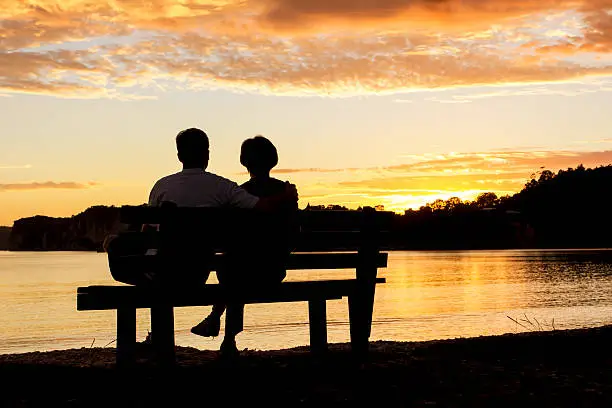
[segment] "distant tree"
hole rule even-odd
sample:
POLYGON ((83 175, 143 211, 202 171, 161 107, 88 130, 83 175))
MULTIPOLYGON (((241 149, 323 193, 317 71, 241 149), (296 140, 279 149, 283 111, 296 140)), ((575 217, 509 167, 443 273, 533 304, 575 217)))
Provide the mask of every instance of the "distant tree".
POLYGON ((541 183, 546 182, 553 179, 555 176, 555 175, 552 171, 548 170, 543 170, 545 171, 542 171, 538 180, 538 183, 541 183))
POLYGON ((436 199, 435 201, 430 204, 426 205, 429 207, 434 211, 442 211, 446 209, 446 203, 444 200, 440 199, 436 199))
POLYGON ((418 211, 419 214, 431 214, 432 212, 432 208, 428 205, 424 205, 426 206, 421 206, 418 211))
POLYGON ((459 197, 452 197, 445 201, 445 209, 448 211, 453 211, 461 207, 463 203, 459 197))
POLYGON ((335 211, 344 211, 348 210, 348 208, 344 206, 332 204, 328 205, 327 204, 326 210, 335 211))
POLYGON ((489 208, 497 206, 499 202, 498 195, 493 192, 480 193, 474 202, 474 205, 478 208, 489 208))
MULTIPOLYGON (((525 184, 524 189, 526 191, 536 188, 538 184, 538 181, 534 179, 536 178, 531 178, 531 180, 525 184)), ((535 176, 534 174, 533 176, 535 176)))
POLYGON ((326 206, 324 205, 311 205, 309 204, 306 208, 306 210, 312 210, 317 211, 326 210, 326 206))

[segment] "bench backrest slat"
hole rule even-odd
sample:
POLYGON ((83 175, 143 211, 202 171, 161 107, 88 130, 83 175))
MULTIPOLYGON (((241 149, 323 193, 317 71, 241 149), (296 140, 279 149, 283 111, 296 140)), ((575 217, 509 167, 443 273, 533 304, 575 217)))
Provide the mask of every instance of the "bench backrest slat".
MULTIPOLYGON (((293 253, 288 257, 286 265, 287 270, 355 269, 361 266, 362 262, 362 258, 359 254, 351 253, 293 253)), ((111 270, 115 267, 114 262, 120 262, 123 268, 128 267, 135 270, 141 269, 150 270, 154 269, 154 265, 157 261, 154 256, 149 257, 133 256, 131 257, 127 256, 119 259, 109 258, 109 265, 111 270)), ((207 269, 213 271, 218 271, 225 261, 223 255, 217 254, 212 259, 207 269)), ((375 257, 374 264, 376 268, 387 268, 388 254, 384 253, 378 253, 375 257)))
MULTIPOLYGON (((159 224, 163 222, 179 222, 183 220, 215 226, 225 224, 227 220, 245 216, 250 218, 263 217, 267 215, 250 210, 222 208, 165 208, 142 206, 123 206, 120 210, 120 221, 125 224, 159 224)), ((327 231, 331 232, 348 231, 359 231, 362 227, 365 211, 344 211, 298 210, 297 215, 297 222, 303 231, 308 232, 327 231)), ((388 231, 392 225, 393 212, 373 212, 368 216, 379 231, 388 231)))
MULTIPOLYGON (((227 242, 240 238, 240 231, 248 222, 266 226, 266 215, 252 210, 209 208, 158 208, 143 206, 126 206, 121 208, 120 215, 122 223, 132 225, 135 229, 144 224, 164 224, 173 226, 173 235, 182 236, 182 241, 189 242, 207 240, 206 245, 212 245, 218 250, 222 250, 227 242), (208 234, 203 236, 202 232, 207 230, 208 234)), ((394 214, 389 212, 300 210, 292 220, 292 228, 300 232, 292 236, 293 250, 298 251, 354 251, 363 249, 364 243, 372 240, 365 237, 364 233, 373 236, 383 237, 390 231, 394 214)))

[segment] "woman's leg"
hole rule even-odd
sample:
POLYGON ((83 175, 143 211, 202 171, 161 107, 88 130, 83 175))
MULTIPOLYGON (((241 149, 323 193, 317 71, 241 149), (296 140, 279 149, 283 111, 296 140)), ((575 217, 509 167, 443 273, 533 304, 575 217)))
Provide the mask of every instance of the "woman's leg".
MULTIPOLYGON (((209 315, 191 329, 191 333, 205 337, 215 337, 219 335, 221 322, 221 318, 226 309, 226 303, 220 302, 213 306, 209 315)), ((232 276, 225 270, 218 270, 216 274, 220 284, 227 286, 230 282, 228 276, 232 276)), ((226 330, 227 332, 227 325, 226 330)))
MULTIPOLYGON (((251 291, 266 290, 281 283, 286 276, 286 270, 280 268, 276 265, 270 265, 265 267, 258 267, 250 272, 252 274, 244 275, 234 289, 238 291, 245 290, 251 291)), ((235 337, 244 330, 244 303, 239 303, 231 302, 227 304, 226 313, 226 319, 224 340, 221 346, 221 351, 226 354, 230 355, 238 353, 235 337)))

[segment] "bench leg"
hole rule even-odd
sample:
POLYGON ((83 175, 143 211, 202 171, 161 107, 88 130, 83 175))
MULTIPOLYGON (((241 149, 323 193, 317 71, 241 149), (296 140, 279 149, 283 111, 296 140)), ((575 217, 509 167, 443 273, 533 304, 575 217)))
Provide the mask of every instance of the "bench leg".
POLYGON ((132 366, 135 361, 136 331, 136 308, 125 307, 117 309, 117 329, 116 352, 116 362, 118 367, 125 368, 132 366))
POLYGON ((174 316, 173 307, 168 305, 159 305, 151 308, 151 315, 152 337, 153 346, 157 355, 160 365, 167 366, 172 366, 175 362, 175 348, 174 325, 174 316))
POLYGON ((375 291, 375 283, 366 286, 363 290, 363 297, 364 313, 366 337, 369 339, 371 335, 371 330, 373 314, 374 309, 375 291))
POLYGON ((365 304, 365 300, 363 296, 356 293, 349 295, 348 299, 349 311, 350 329, 351 347, 354 354, 360 358, 364 357, 368 353, 369 345, 369 329, 371 318, 366 315, 368 309, 365 304))
POLYGON ((326 299, 311 299, 309 302, 309 312, 310 334, 310 345, 312 353, 324 353, 327 349, 327 330, 326 307, 326 299))

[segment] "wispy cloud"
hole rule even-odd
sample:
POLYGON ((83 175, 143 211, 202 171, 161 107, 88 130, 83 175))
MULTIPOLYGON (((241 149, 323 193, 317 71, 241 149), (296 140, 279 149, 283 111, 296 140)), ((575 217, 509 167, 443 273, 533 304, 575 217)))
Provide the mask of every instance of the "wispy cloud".
POLYGON ((59 189, 76 190, 87 189, 99 186, 99 183, 93 182, 84 183, 72 182, 58 182, 48 181, 46 182, 16 183, 10 184, 0 184, 0 192, 19 191, 41 190, 46 189, 59 189))
POLYGON ((581 140, 573 141, 572 144, 579 145, 595 145, 608 144, 612 144, 612 138, 603 138, 605 139, 595 140, 581 140))
POLYGON ((447 95, 443 98, 437 97, 426 98, 427 101, 442 103, 468 103, 479 100, 493 98, 529 96, 559 96, 570 97, 577 96, 599 92, 608 92, 612 91, 612 81, 592 80, 579 81, 566 83, 563 87, 557 84, 551 84, 547 86, 539 85, 525 86, 517 85, 509 87, 505 89, 494 89, 497 87, 490 87, 490 91, 480 92, 467 92, 447 95))
POLYGON ((277 174, 283 174, 304 173, 335 173, 348 172, 360 170, 360 168, 279 168, 272 171, 277 174))
POLYGON ((31 169, 33 166, 29 164, 23 165, 4 165, 0 164, 0 170, 27 169, 31 169))
MULTIPOLYGON (((505 150, 493 151, 439 154, 421 154, 403 155, 402 158, 411 159, 407 163, 385 166, 354 168, 296 168, 274 169, 275 174, 315 173, 372 172, 381 172, 388 174, 403 172, 409 172, 413 174, 439 174, 443 175, 457 171, 468 173, 491 173, 496 174, 511 173, 517 170, 524 171, 534 171, 543 167, 554 170, 562 169, 580 164, 594 166, 612 163, 612 151, 582 151, 562 150, 556 151, 538 150, 522 151, 518 150, 504 149, 505 150)), ((612 140, 605 139, 594 143, 612 143, 612 140)))
POLYGON ((471 101, 467 99, 455 97, 447 98, 443 98, 434 97, 430 98, 427 98, 427 101, 436 102, 444 104, 457 104, 470 103, 471 101))

